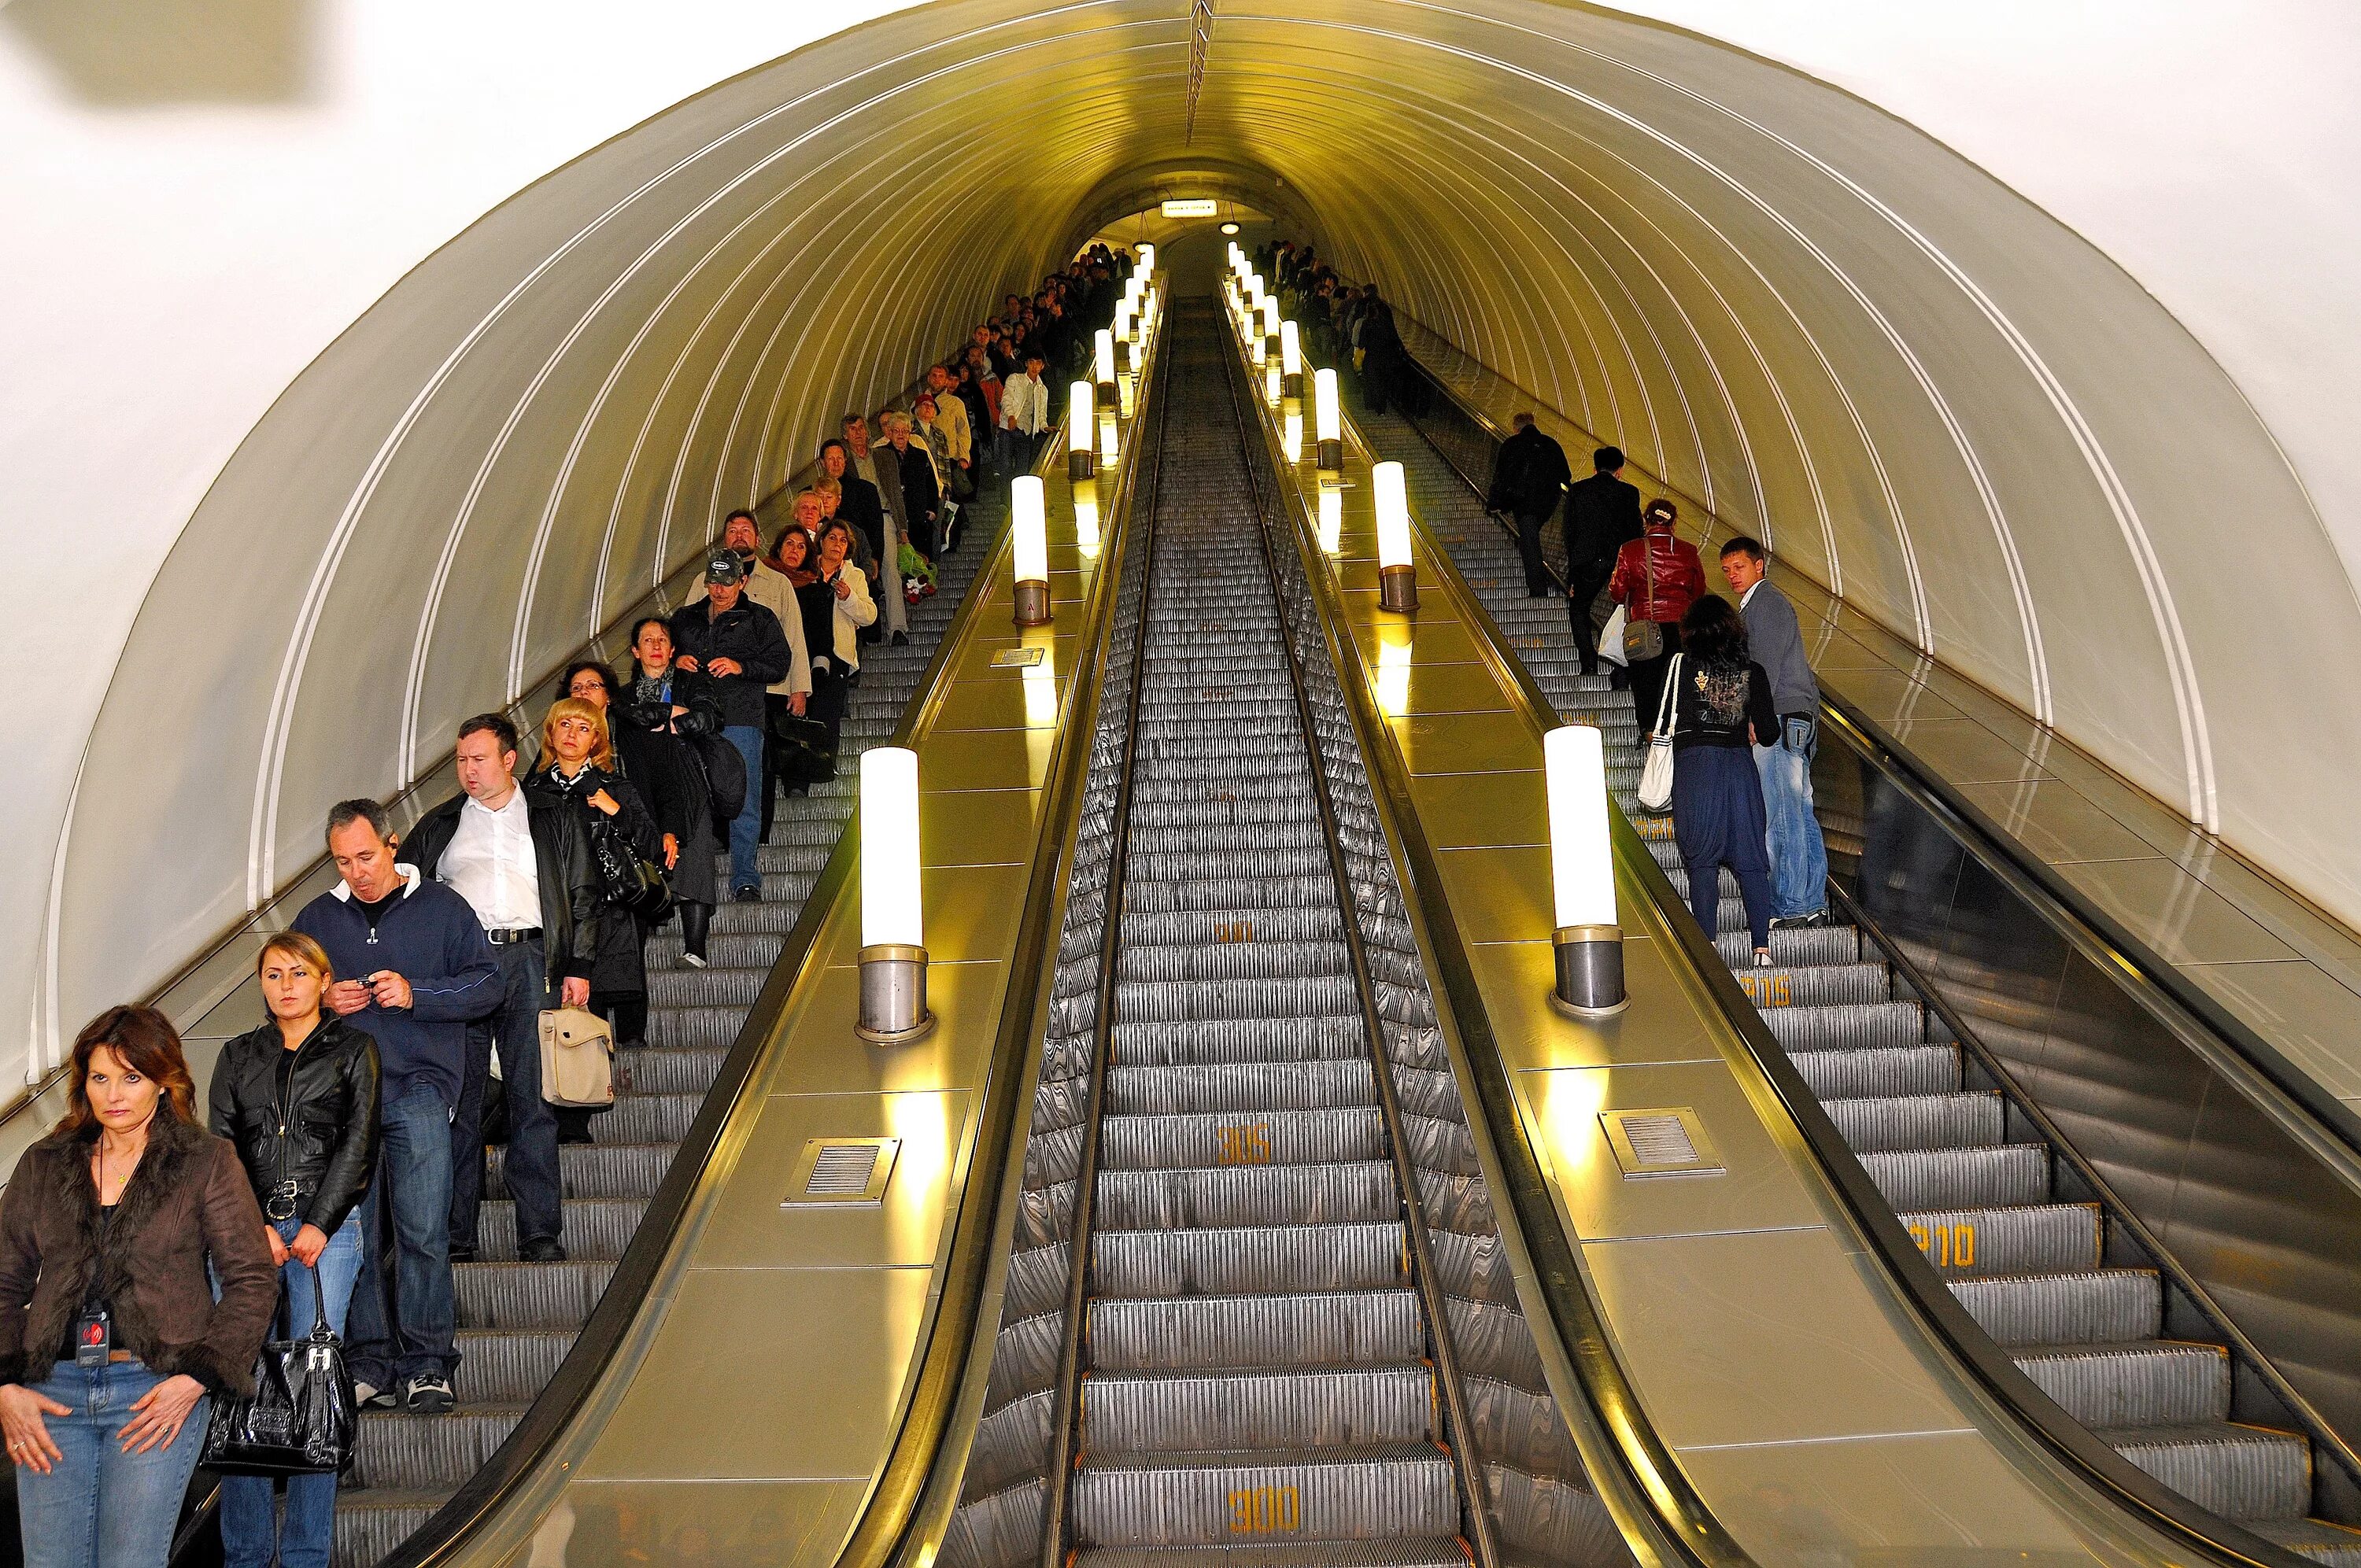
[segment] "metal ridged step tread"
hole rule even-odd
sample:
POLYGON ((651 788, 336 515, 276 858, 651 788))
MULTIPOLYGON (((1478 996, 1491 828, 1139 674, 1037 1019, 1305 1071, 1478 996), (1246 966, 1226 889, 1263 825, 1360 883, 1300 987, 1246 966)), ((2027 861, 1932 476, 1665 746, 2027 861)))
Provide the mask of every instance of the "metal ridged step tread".
MULTIPOLYGON (((2304 1517, 2312 1502, 2310 1442, 2301 1435, 2233 1422, 2226 1352, 2163 1339, 2164 1287, 2155 1271, 2105 1264, 2099 1209, 2055 1197, 2048 1146, 2010 1139, 1996 1093, 1972 1091, 1960 1049, 1857 929, 1844 924, 1772 932, 1773 968, 1755 970, 1742 905, 1725 871, 1715 945, 1867 1171, 1970 1313, 2053 1398, 2134 1464, 2202 1507, 2309 1556, 2361 1568, 2361 1534, 2304 1517)), ((1616 797, 1684 895, 1687 881, 1666 818, 1640 816, 1634 797, 1638 729, 1628 693, 1609 692, 1606 676, 1583 676, 1563 598, 1527 599, 1515 543, 1473 490, 1406 420, 1393 414, 1362 418, 1361 430, 1384 456, 1402 461, 1412 509, 1444 548, 1565 720, 1603 724, 1616 797)))
MULTIPOLYGON (((999 528, 999 509, 978 499, 961 549, 941 559, 939 592, 909 609, 909 643, 867 645, 842 729, 838 779, 802 797, 782 795, 763 856, 763 903, 719 905, 712 915, 706 969, 685 965, 676 921, 648 942, 649 1012, 646 1048, 620 1053, 618 1104, 592 1120, 593 1144, 560 1147, 566 1264, 517 1262, 513 1212, 500 1180, 500 1151, 496 1148, 480 1221, 479 1261, 455 1265, 461 1363, 453 1379, 458 1408, 441 1417, 379 1411, 365 1413, 355 1469, 338 1497, 335 1560, 339 1568, 368 1568, 420 1528, 497 1448, 548 1382, 596 1303, 764 981, 852 807, 858 753, 892 732, 999 528)), ((719 857, 722 888, 728 889, 727 856, 719 857)))

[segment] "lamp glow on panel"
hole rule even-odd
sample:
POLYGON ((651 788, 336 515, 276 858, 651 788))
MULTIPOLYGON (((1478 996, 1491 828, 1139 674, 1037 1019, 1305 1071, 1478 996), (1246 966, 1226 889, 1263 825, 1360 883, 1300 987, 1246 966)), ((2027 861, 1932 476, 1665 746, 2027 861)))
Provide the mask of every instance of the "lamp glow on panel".
POLYGON ((905 747, 875 747, 862 755, 860 775, 862 891, 859 1011, 855 1032, 874 1043, 894 1044, 917 1038, 932 1028, 934 1021, 926 1003, 928 957, 924 946, 917 753, 905 747))
POLYGON ((1377 464, 1372 470, 1379 577, 1379 607, 1402 613, 1416 609, 1417 600, 1404 474, 1400 462, 1389 461, 1377 464))
POLYGON ((1282 441, 1284 453, 1290 464, 1300 463, 1302 457, 1303 441, 1303 419, 1299 411, 1284 413, 1282 426, 1282 441))
POLYGON ((1381 713, 1388 718, 1402 718, 1410 711, 1409 696, 1412 660, 1411 632, 1409 627, 1397 624, 1378 627, 1378 663, 1375 680, 1377 703, 1381 713))
POLYGON ((1099 511, 1094 481, 1072 487, 1078 547, 1085 557, 1094 557, 1102 547, 1099 511))
POLYGON ((1024 696, 1025 722, 1028 729, 1055 728, 1059 715, 1059 695, 1050 652, 1047 652, 1038 663, 1021 668, 1020 676, 1024 696))
POLYGON ((1323 488, 1317 494, 1317 527, 1320 547, 1326 555, 1334 556, 1341 551, 1342 492, 1335 488, 1323 488))
POLYGON ((1118 420, 1111 408, 1098 419, 1099 461, 1102 466, 1111 466, 1116 462, 1119 453, 1118 420))
POLYGON ((1565 725, 1544 735, 1543 754, 1553 886, 1555 970, 1554 1003, 1562 1009, 1585 1017, 1611 1012, 1626 1004, 1621 942, 1616 899, 1603 734, 1595 725, 1565 725))

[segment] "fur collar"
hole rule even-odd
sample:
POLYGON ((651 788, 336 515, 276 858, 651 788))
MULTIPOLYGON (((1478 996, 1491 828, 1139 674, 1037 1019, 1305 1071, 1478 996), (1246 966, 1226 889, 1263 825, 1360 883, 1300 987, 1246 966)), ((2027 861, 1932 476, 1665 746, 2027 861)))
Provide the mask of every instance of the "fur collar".
POLYGON ((105 1233, 102 1256, 100 1204, 88 1163, 99 1133, 94 1122, 74 1131, 53 1134, 43 1142, 55 1157, 52 1198, 72 1226, 76 1244, 69 1256, 54 1260, 62 1288, 59 1299, 77 1304, 84 1298, 93 1268, 99 1268, 102 1290, 110 1302, 128 1302, 133 1284, 132 1260, 136 1241, 188 1177, 188 1166, 209 1136, 204 1130, 179 1119, 166 1102, 160 1103, 149 1129, 148 1146, 123 1192, 105 1233))

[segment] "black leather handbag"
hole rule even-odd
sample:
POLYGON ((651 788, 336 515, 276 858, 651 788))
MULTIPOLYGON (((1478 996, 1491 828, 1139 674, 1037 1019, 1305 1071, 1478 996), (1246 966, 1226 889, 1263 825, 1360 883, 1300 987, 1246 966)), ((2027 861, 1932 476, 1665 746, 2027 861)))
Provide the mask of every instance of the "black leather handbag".
POLYGON ((603 893, 607 901, 649 925, 659 924, 669 915, 675 896, 663 869, 636 851, 609 819, 601 816, 592 828, 591 842, 603 893))
POLYGON ((774 749, 770 771, 791 786, 826 782, 836 777, 836 748, 825 722, 783 711, 771 716, 767 743, 774 749))
POLYGON ((318 1270, 308 1269, 316 1300, 313 1332, 301 1339, 266 1343, 257 1361, 255 1394, 247 1398, 215 1398, 197 1464, 221 1475, 280 1476, 338 1473, 351 1462, 357 1434, 357 1408, 341 1340, 330 1330, 318 1270))

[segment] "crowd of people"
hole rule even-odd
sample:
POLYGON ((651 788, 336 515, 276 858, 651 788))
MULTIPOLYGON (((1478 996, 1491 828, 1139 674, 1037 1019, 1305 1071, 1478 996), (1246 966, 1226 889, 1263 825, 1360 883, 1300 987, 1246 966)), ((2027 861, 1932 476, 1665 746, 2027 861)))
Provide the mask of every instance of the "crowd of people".
POLYGON ((1826 922, 1826 850, 1813 808, 1811 776, 1819 699, 1793 604, 1768 578, 1765 548, 1753 537, 1733 536, 1719 550, 1719 566, 1738 602, 1708 592, 1700 554, 1677 534, 1678 504, 1662 496, 1642 505, 1640 489, 1621 477, 1626 459, 1616 446, 1598 448, 1589 477, 1574 482, 1563 447, 1521 412, 1497 454, 1487 505, 1513 520, 1528 596, 1556 594, 1540 547, 1544 528, 1562 505, 1568 616, 1585 674, 1598 674, 1603 653, 1616 665, 1611 685, 1628 687, 1642 740, 1668 729, 1675 755, 1672 813, 1696 916, 1709 935, 1718 929, 1719 867, 1727 866, 1740 884, 1757 965, 1769 965, 1772 929, 1826 922), (1624 619, 1619 647, 1601 649, 1601 629, 1619 607, 1624 619))
POLYGON ((1288 319, 1295 321, 1314 363, 1334 367, 1356 390, 1363 406, 1375 415, 1394 408, 1413 415, 1424 411, 1427 386, 1403 344, 1390 307, 1375 283, 1348 284, 1311 246, 1276 238, 1257 248, 1252 258, 1288 319))
MULTIPOLYGON (((437 1416, 456 1407, 456 1263, 474 1260, 495 1124, 521 1261, 565 1260, 561 1145, 592 1137, 592 1113, 544 1097, 539 1031, 544 1013, 582 1008, 603 1018, 620 1047, 645 1041, 646 943, 658 919, 679 918, 686 963, 702 967, 715 904, 763 898, 758 855, 776 799, 834 776, 839 727, 868 644, 907 641, 907 609, 933 591, 936 560, 961 546, 965 504, 1032 466, 1053 420, 1051 397, 1112 319, 1133 258, 1102 245, 1004 307, 925 376, 907 410, 842 420, 765 550, 753 512, 730 512, 684 607, 637 621, 620 668, 582 658, 564 670, 529 764, 516 723, 495 711, 461 723, 452 754, 459 791, 401 833, 377 800, 341 801, 324 821, 337 883, 262 945, 256 970, 264 1018, 222 1051, 202 1106, 179 1035, 154 1008, 115 1006, 81 1031, 67 1071, 68 1113, 21 1158, 0 1200, 0 1432, 16 1469, 27 1563, 163 1565, 214 1401, 252 1395, 261 1343, 283 1309, 292 1336, 307 1334, 320 1311, 342 1338, 361 1406, 437 1416)), ((336 1475, 271 1479, 225 1477, 220 1517, 228 1568, 324 1568, 332 1552, 336 1475)))

